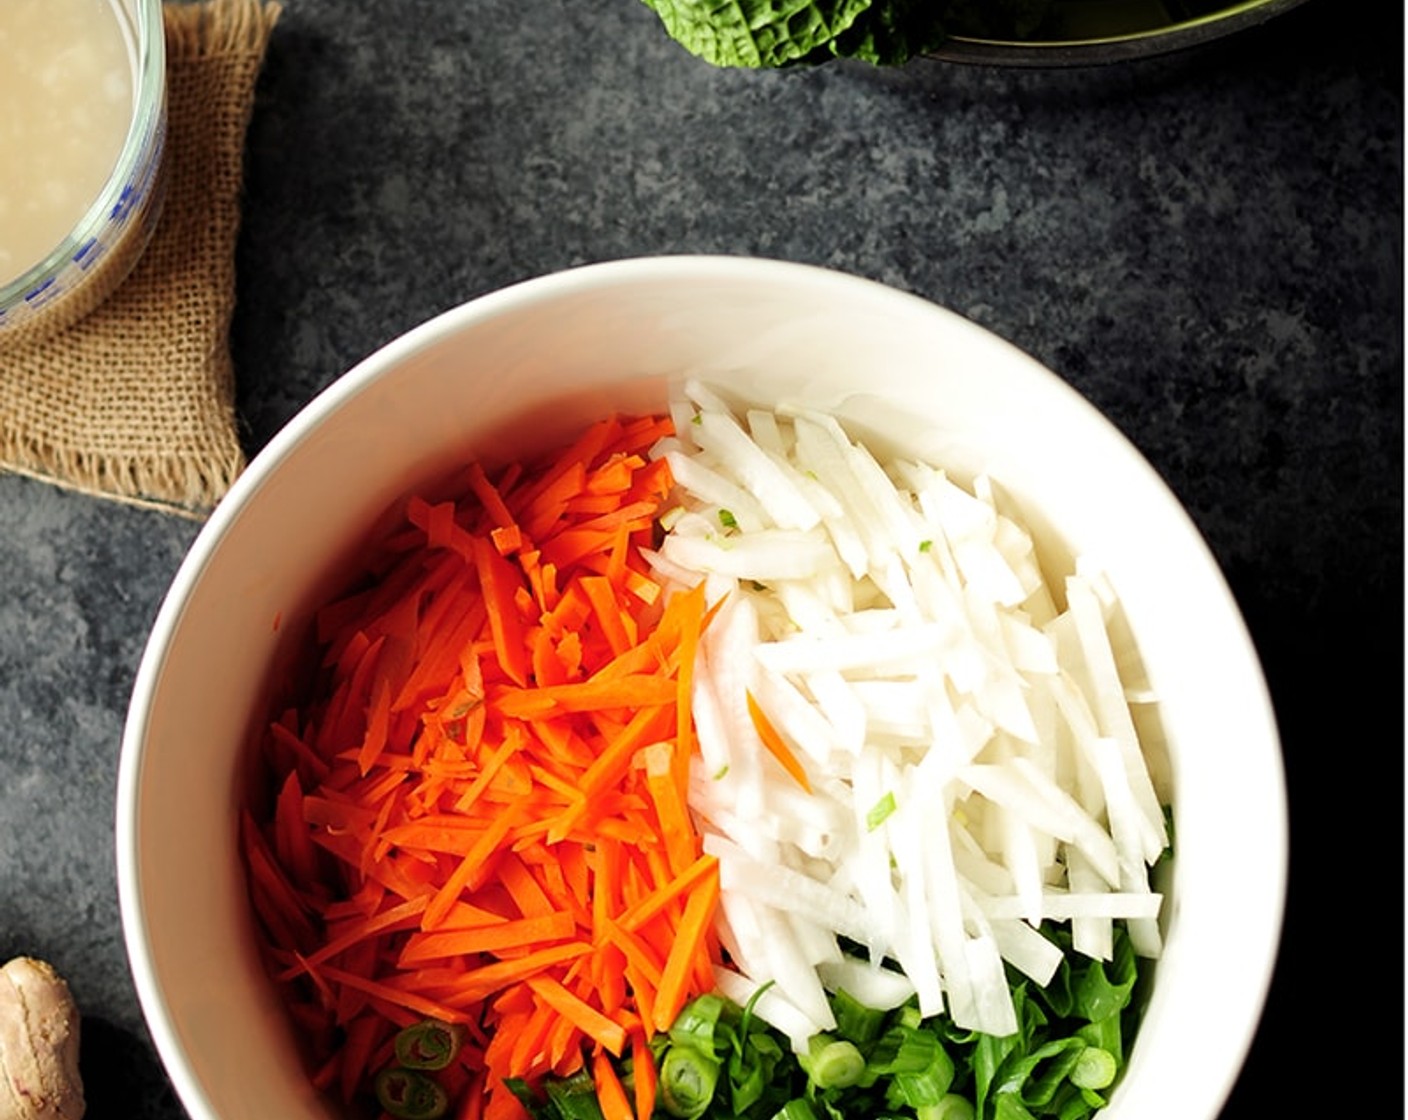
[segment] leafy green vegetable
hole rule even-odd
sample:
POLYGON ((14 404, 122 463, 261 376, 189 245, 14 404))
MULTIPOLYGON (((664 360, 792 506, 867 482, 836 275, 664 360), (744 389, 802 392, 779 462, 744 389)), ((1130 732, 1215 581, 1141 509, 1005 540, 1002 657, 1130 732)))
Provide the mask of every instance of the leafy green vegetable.
MULTIPOLYGON (((1014 973, 1009 974, 1018 1020, 1017 1032, 1001 1038, 956 1028, 944 1015, 925 1019, 911 1002, 889 1012, 866 1008, 842 990, 831 998, 837 1031, 813 1038, 805 1055, 794 1054, 785 1038, 754 1017, 753 1002, 742 1008, 716 995, 701 996, 686 1007, 668 1033, 652 1042, 660 1072, 658 1117, 679 1120, 1004 1120, 1086 1120, 1103 1107, 1122 1070, 1139 1013, 1136 997, 1141 965, 1122 925, 1116 925, 1113 959, 1104 963, 1072 952, 1068 927, 1049 923, 1041 930, 1063 950, 1064 958, 1050 984, 1042 989, 1014 973)), ((511 1085, 535 1120, 595 1120, 600 1116, 589 1077, 550 1081, 537 1093, 511 1085)), ((629 1083, 632 1071, 627 1061, 622 1076, 629 1083)))
POLYGON ((1027 40, 1064 33, 1053 0, 643 0, 659 17, 668 34, 692 53, 719 67, 770 68, 819 63, 834 58, 855 58, 880 66, 897 66, 938 47, 953 34, 992 40, 1027 40))
POLYGON ((944 4, 929 0, 881 0, 871 5, 866 13, 829 45, 831 53, 839 57, 853 57, 877 65, 900 65, 917 55, 937 47, 946 37, 948 26, 944 4))
POLYGON ((942 5, 929 0, 643 0, 657 14, 669 35, 691 52, 719 67, 772 68, 820 61, 832 57, 854 57, 882 65, 896 65, 935 46, 943 40, 942 5))

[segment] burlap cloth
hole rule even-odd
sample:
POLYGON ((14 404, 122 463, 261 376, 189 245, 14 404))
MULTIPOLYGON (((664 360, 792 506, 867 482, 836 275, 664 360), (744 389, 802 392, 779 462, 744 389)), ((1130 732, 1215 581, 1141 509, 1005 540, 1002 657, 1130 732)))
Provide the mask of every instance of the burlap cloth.
POLYGON ((239 224, 245 137, 253 105, 255 83, 280 6, 270 0, 172 0, 164 6, 168 78, 168 132, 164 156, 165 202, 149 245, 131 273, 102 304, 56 336, 0 350, 0 468, 101 497, 200 518, 215 505, 246 465, 235 420, 235 378, 229 346, 229 328, 235 301, 235 247, 239 224))

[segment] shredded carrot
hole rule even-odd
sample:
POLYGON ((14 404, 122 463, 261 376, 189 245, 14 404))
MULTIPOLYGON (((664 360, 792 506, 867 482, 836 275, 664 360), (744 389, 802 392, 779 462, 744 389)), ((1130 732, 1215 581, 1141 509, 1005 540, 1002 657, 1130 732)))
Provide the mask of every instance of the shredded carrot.
POLYGON ((586 1002, 570 992, 557 980, 545 975, 540 975, 528 979, 527 983, 543 1002, 554 1008, 565 1020, 618 1056, 625 1047, 626 1032, 622 1026, 599 1012, 586 1002))
POLYGON ((387 1022, 372 1016, 363 1016, 348 1025, 340 1074, 339 1090, 344 1101, 352 1101, 357 1089, 356 1071, 367 1065, 379 1040, 390 1033, 387 1022))
POLYGON ((478 1070, 472 1075, 468 1088, 462 1097, 460 1107, 456 1115, 456 1120, 483 1120, 485 1105, 485 1098, 484 1087, 487 1076, 483 1070, 478 1070))
POLYGON ((476 1044, 446 1083, 465 1095, 453 1114, 465 1120, 524 1120, 526 1113, 505 1083, 588 1069, 608 1120, 645 1120, 654 1108, 657 1081, 649 1037, 667 1027, 691 995, 709 989, 719 950, 712 926, 718 898, 718 861, 704 855, 684 798, 693 738, 690 706, 692 665, 707 615, 702 587, 666 596, 641 552, 672 484, 665 460, 650 460, 650 446, 671 431, 669 417, 604 418, 556 453, 494 471, 474 462, 461 474, 461 494, 415 495, 406 502, 405 519, 369 556, 364 580, 316 613, 311 652, 317 672, 311 692, 282 700, 264 743, 266 818, 242 815, 242 848, 272 970, 312 1042, 318 1085, 364 1096, 396 1030, 422 1015, 468 1024, 476 1044), (629 1056, 635 1069, 629 1094, 615 1062, 629 1056))
POLYGON ((717 871, 706 877, 700 887, 689 895, 655 995, 654 1026, 657 1031, 666 1031, 678 1016, 689 996, 695 959, 708 950, 708 937, 718 896, 719 880, 717 871))
POLYGON ((497 1061, 489 1060, 490 1068, 529 1069, 545 1063, 550 1035, 559 1020, 556 1010, 548 1004, 537 1002, 536 997, 526 985, 520 985, 514 992, 521 992, 532 1004, 532 1010, 516 1016, 522 1025, 518 1026, 506 1018, 501 1025, 501 1035, 495 1035, 495 1041, 501 1036, 510 1052, 505 1060, 497 1061), (514 1024, 515 1029, 506 1029, 514 1024))
POLYGON ((394 905, 371 918, 351 923, 350 928, 341 929, 333 939, 328 941, 307 958, 301 958, 298 966, 284 974, 281 979, 291 978, 299 972, 311 970, 311 966, 335 956, 360 941, 383 931, 409 923, 418 924, 419 916, 428 901, 424 895, 398 905, 394 905))
POLYGON ((526 684, 529 656, 524 643, 523 628, 514 593, 518 587, 513 570, 506 558, 499 555, 487 540, 477 537, 474 543, 475 564, 478 570, 482 592, 489 607, 489 616, 493 645, 505 673, 517 684, 526 684))
POLYGON ((303 796, 297 768, 290 770, 278 794, 275 809, 274 847, 279 861, 291 881, 309 887, 316 881, 316 853, 302 818, 302 804, 303 796))
POLYGON ((422 922, 423 928, 432 929, 439 926, 466 888, 475 885, 483 876, 487 863, 500 846, 524 809, 525 801, 519 801, 511 807, 499 813, 482 831, 451 874, 441 886, 427 907, 422 922))
POLYGON ((381 756, 385 749, 390 715, 391 697, 389 681, 383 677, 376 682, 367 729, 358 755, 359 771, 364 775, 369 771, 375 760, 381 756))
POLYGON ((701 889, 700 884, 711 876, 717 877, 718 861, 716 856, 703 854, 691 866, 668 880, 650 894, 631 906, 620 918, 621 928, 631 931, 641 928, 662 912, 675 905, 685 893, 701 889))
POLYGON ((631 1104, 624 1087, 605 1051, 597 1051, 592 1058, 592 1074, 604 1120, 635 1120, 631 1104))
POLYGON ((747 708, 752 722, 763 744, 797 783, 808 792, 812 790, 805 770, 800 761, 767 717, 750 691, 746 695, 747 708))
POLYGON ((653 1052, 645 1035, 642 1031, 633 1037, 631 1046, 634 1077, 634 1093, 635 1115, 640 1120, 646 1120, 653 1115, 657 1093, 658 1073, 653 1052))
POLYGON ((570 937, 575 932, 576 924, 573 915, 565 911, 555 911, 545 916, 504 921, 460 930, 447 930, 414 934, 407 942, 398 960, 401 965, 530 946, 570 937))
POLYGON ((675 682, 650 675, 640 674, 604 679, 599 674, 589 681, 505 691, 498 696, 499 709, 504 715, 524 718, 548 716, 562 712, 593 712, 615 708, 624 710, 672 704, 676 699, 675 682))
POLYGON ((682 771, 674 765, 674 746, 666 740, 644 750, 647 788, 655 807, 672 873, 675 877, 683 874, 699 855, 699 846, 688 813, 682 771))
POLYGON ((447 1004, 440 1003, 410 991, 402 991, 353 972, 325 966, 320 970, 326 980, 340 984, 347 989, 375 996, 389 1003, 405 1007, 419 1014, 450 1022, 466 1021, 466 1014, 447 1004))
POLYGON ((616 593, 610 580, 604 576, 585 576, 582 580, 582 587, 592 607, 594 615, 614 654, 620 655, 635 646, 636 628, 631 617, 620 610, 616 600, 616 593))
POLYGON ((468 466, 467 476, 471 490, 479 500, 487 514, 494 528, 504 529, 517 527, 516 521, 504 503, 497 488, 489 480, 481 463, 475 461, 468 466))

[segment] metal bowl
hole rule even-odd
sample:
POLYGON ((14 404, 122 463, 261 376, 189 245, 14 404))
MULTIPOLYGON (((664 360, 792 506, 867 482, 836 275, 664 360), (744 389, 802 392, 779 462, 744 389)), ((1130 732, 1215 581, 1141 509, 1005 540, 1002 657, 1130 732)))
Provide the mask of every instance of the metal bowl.
POLYGON ((1302 4, 1306 0, 1243 0, 1234 4, 1220 0, 1051 0, 1039 27, 1026 34, 1000 37, 992 31, 956 25, 949 39, 929 56, 943 61, 995 66, 1026 67, 1064 67, 1099 65, 1154 56, 1196 47, 1258 24, 1302 4))

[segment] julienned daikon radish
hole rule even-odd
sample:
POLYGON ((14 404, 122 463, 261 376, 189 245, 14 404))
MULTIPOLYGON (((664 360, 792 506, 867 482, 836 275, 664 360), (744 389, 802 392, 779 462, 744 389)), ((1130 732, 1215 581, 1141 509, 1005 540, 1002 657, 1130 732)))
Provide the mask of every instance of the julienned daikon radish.
POLYGON ((652 451, 672 465, 677 506, 661 518, 669 531, 649 558, 666 585, 702 586, 716 617, 702 636, 694 687, 700 753, 689 786, 690 804, 720 869, 721 937, 730 954, 719 987, 740 1002, 764 988, 755 1010, 803 1051, 811 1036, 832 1026, 822 990, 890 1004, 912 992, 925 1016, 945 1011, 958 1026, 1002 1037, 1016 1028, 1003 962, 1043 984, 1062 956, 1036 929, 1043 921, 1071 921, 1075 950, 1109 958, 1112 922, 1124 922, 1139 955, 1159 954, 1159 899, 1147 872, 1168 844, 1160 801, 1139 744, 1107 627, 1109 586, 1082 566, 1056 586, 1045 583, 1030 532, 998 503, 993 483, 982 476, 964 488, 931 463, 880 460, 831 417, 804 409, 734 409, 708 385, 691 381, 671 407, 677 431, 652 451))

